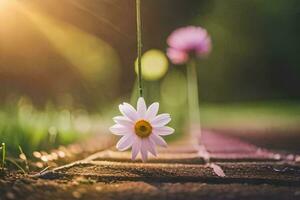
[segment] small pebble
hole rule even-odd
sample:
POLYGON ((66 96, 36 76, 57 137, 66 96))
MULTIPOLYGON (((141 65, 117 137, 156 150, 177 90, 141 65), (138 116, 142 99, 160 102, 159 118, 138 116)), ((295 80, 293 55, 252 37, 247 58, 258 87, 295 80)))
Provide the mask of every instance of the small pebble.
POLYGON ((76 186, 80 184, 79 183, 78 181, 72 181, 72 185, 76 186))
POLYGON ((279 154, 275 154, 274 157, 274 159, 279 160, 281 159, 281 155, 279 154))
POLYGON ((79 199, 83 196, 82 195, 80 192, 76 191, 75 190, 72 194, 74 198, 79 199))
POLYGON ((102 191, 104 189, 100 186, 96 186, 95 190, 96 188, 96 191, 102 191))
POLYGON ((295 155, 291 154, 290 154, 285 158, 290 161, 296 160, 295 159, 295 155))
POLYGON ((15 195, 13 193, 10 192, 6 193, 7 200, 8 199, 15 199, 15 195))

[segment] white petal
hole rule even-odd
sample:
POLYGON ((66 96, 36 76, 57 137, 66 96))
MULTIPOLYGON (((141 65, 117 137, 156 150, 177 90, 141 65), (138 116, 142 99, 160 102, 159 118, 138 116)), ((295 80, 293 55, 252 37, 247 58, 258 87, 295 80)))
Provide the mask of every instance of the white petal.
POLYGON ((157 116, 151 121, 151 125, 154 127, 160 127, 164 126, 170 122, 171 120, 171 118, 169 114, 165 113, 166 114, 161 114, 157 116))
POLYGON ((141 142, 141 140, 140 139, 136 139, 133 144, 132 147, 132 160, 135 160, 140 150, 141 142))
POLYGON ((167 144, 164 139, 160 136, 155 134, 151 134, 150 137, 151 139, 156 145, 164 147, 167 147, 167 144))
POLYGON ((134 140, 134 136, 132 135, 125 135, 127 136, 123 136, 119 141, 116 146, 116 148, 120 151, 124 151, 131 147, 132 143, 133 145, 134 140))
POLYGON ((158 112, 159 108, 159 103, 155 102, 156 103, 151 104, 146 112, 145 118, 151 121, 152 120, 154 119, 158 112))
POLYGON ((162 126, 164 127, 157 127, 153 129, 153 133, 155 133, 155 134, 164 136, 173 134, 175 130, 173 128, 166 126, 162 126))
POLYGON ((142 161, 145 162, 147 161, 148 157, 148 152, 146 147, 144 143, 144 140, 140 141, 142 142, 141 145, 141 153, 142 161))
POLYGON ((129 119, 133 121, 136 121, 137 117, 137 113, 135 109, 129 104, 127 103, 123 103, 123 106, 122 104, 120 105, 119 106, 120 112, 129 119))
POLYGON ((145 143, 146 145, 148 150, 152 155, 157 156, 157 153, 155 147, 155 143, 149 138, 147 139, 145 139, 145 143))
POLYGON ((118 135, 126 135, 131 133, 133 131, 128 128, 124 126, 119 124, 116 124, 109 128, 109 129, 113 134, 118 135))
POLYGON ((140 118, 144 118, 144 117, 146 113, 147 108, 146 105, 145 101, 143 97, 141 97, 138 99, 137 106, 137 111, 138 115, 140 118))
POLYGON ((134 124, 135 123, 126 117, 122 116, 116 116, 118 117, 114 117, 113 120, 118 124, 122 125, 126 127, 133 127, 134 124))

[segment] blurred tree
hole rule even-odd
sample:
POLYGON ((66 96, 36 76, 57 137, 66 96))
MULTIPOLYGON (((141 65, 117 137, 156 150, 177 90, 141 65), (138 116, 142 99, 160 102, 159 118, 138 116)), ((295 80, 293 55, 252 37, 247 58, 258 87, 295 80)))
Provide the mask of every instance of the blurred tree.
POLYGON ((214 0, 214 7, 210 13, 204 17, 199 17, 194 20, 195 23, 206 26, 212 35, 214 44, 214 48, 212 57, 200 64, 200 86, 203 99, 211 101, 239 101, 244 100, 248 101, 266 99, 299 99, 300 92, 297 88, 300 83, 300 63, 298 54, 300 45, 299 32, 300 2, 296 0, 287 1, 281 0, 276 1, 268 0, 264 1, 256 0, 247 0, 243 1, 233 0, 224 1, 220 0, 214 0))

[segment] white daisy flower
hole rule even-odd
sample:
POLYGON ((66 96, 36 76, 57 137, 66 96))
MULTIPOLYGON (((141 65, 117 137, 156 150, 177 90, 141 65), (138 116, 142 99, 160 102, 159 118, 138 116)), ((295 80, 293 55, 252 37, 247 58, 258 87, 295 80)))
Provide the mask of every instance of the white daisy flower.
POLYGON ((171 120, 170 115, 166 113, 157 115, 159 108, 159 103, 153 103, 147 108, 144 98, 140 97, 137 103, 137 110, 127 103, 120 104, 119 109, 123 116, 118 116, 113 118, 116 124, 110 128, 111 132, 116 135, 122 136, 122 137, 117 144, 116 147, 119 151, 124 151, 132 147, 132 160, 135 160, 139 152, 141 152, 142 161, 145 162, 148 158, 148 152, 155 156, 157 155, 155 146, 158 145, 158 146, 167 147, 167 143, 165 141, 161 136, 169 135, 174 133, 174 129, 170 127, 166 126, 171 120))

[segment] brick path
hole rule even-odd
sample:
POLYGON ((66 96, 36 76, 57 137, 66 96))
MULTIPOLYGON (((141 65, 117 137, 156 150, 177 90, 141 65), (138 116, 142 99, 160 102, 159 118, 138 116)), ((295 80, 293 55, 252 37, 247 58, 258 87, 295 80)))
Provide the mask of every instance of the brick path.
MULTIPOLYGON (((18 188, 22 193, 22 199, 100 199, 190 199, 206 199, 210 200, 227 199, 289 199, 300 199, 300 165, 296 162, 297 156, 274 153, 230 137, 210 132, 205 132, 202 139, 205 149, 186 144, 175 144, 166 149, 161 149, 158 158, 151 157, 148 163, 134 162, 130 161, 130 152, 117 152, 113 149, 105 150, 90 156, 83 160, 75 162, 41 174, 39 178, 29 179, 31 193, 26 190, 22 182, 18 188), (219 167, 224 171, 226 177, 217 176, 219 167), (206 163, 202 156, 210 158, 210 163, 206 163)), ((17 198, 19 193, 13 193, 17 198)), ((3 199, 9 199, 7 195, 3 199)))

